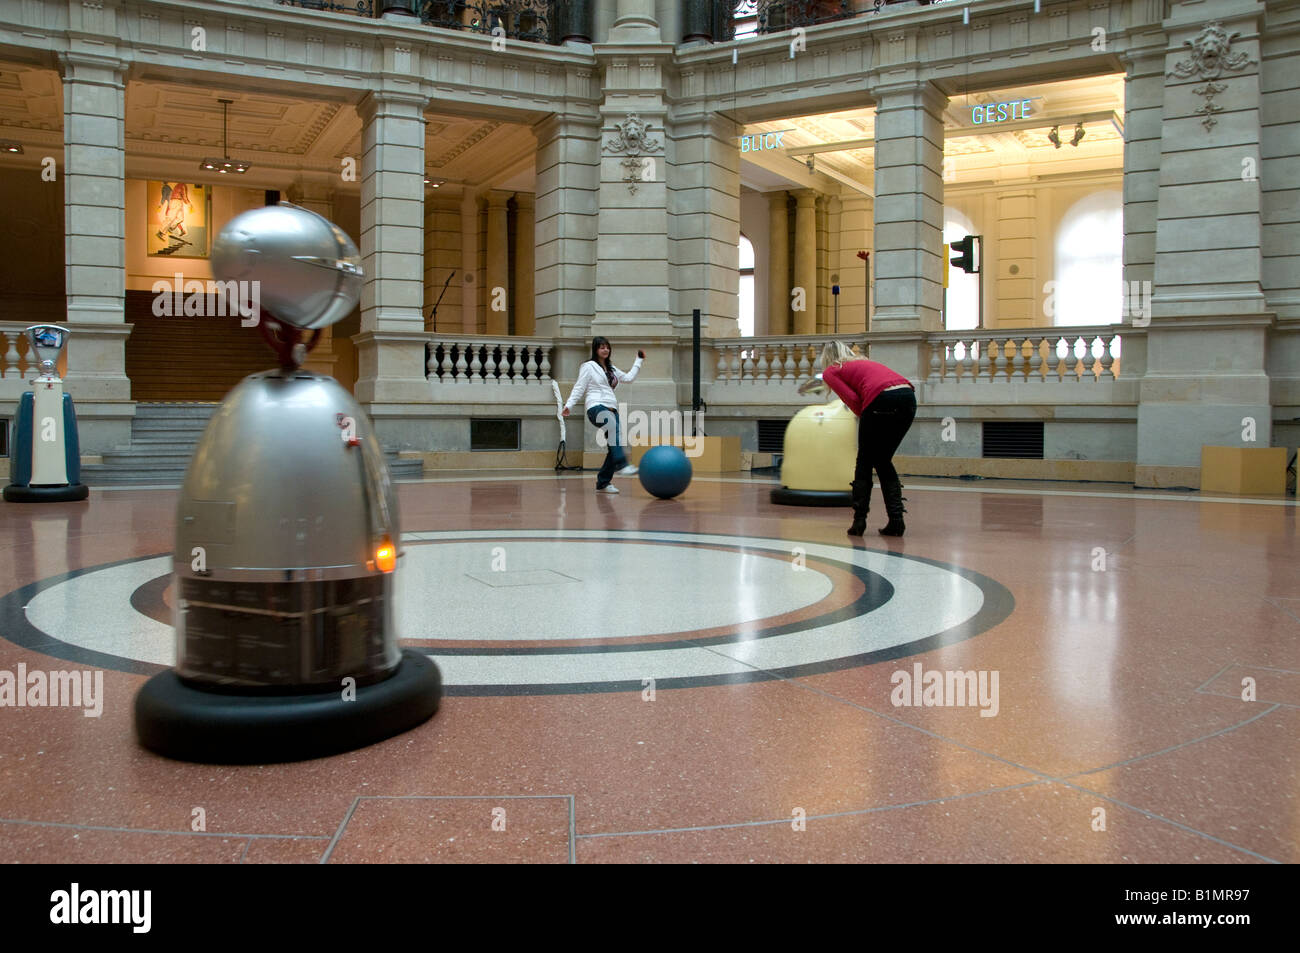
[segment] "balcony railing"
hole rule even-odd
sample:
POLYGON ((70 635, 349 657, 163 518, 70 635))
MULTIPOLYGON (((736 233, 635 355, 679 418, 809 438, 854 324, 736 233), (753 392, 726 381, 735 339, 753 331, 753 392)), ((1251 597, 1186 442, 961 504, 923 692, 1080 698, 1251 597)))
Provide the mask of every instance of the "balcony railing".
POLYGON ((550 338, 465 336, 449 337, 439 335, 426 345, 426 375, 429 380, 445 384, 483 384, 516 385, 550 381, 552 343, 550 338))
POLYGON ((371 19, 386 9, 394 8, 415 14, 424 25, 530 42, 549 43, 552 0, 419 0, 404 0, 395 4, 381 0, 276 0, 277 4, 319 11, 348 14, 371 19))
POLYGON ((815 364, 825 343, 833 339, 832 335, 816 336, 778 336, 718 339, 711 342, 716 360, 714 383, 728 385, 760 384, 769 382, 794 384, 807 379, 816 372, 815 364))
POLYGON ((467 30, 471 32, 545 44, 549 41, 550 2, 546 0, 480 0, 476 2, 464 2, 460 0, 421 0, 418 17, 423 24, 446 29, 467 30))
POLYGON ((1120 377, 1121 325, 1090 327, 988 331, 949 332, 930 336, 929 383, 977 384, 1003 382, 1092 383, 1115 380, 1120 377))
POLYGON ((758 33, 765 34, 801 27, 807 27, 849 18, 855 15, 852 3, 848 0, 757 0, 758 33))
POLYGON ((372 19, 375 15, 375 0, 344 0, 344 2, 335 2, 335 0, 276 0, 276 4, 298 7, 306 9, 328 12, 349 14, 372 19))
POLYGON ((38 364, 25 332, 30 322, 0 322, 0 349, 4 352, 0 369, 0 401, 16 401, 28 388, 28 381, 38 372, 38 364))

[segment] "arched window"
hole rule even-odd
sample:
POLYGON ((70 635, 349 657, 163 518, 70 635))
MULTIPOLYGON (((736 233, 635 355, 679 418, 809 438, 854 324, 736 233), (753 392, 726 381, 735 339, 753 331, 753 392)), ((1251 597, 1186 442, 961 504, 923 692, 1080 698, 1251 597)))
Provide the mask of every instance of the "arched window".
MULTIPOLYGON (((979 275, 969 274, 959 268, 949 266, 949 284, 945 298, 945 330, 967 330, 977 328, 979 309, 978 299, 979 289, 979 275)), ((947 245, 975 232, 973 224, 961 213, 952 209, 945 209, 945 221, 943 233, 944 248, 943 252, 950 260, 955 254, 947 245)))
POLYGON ((755 261, 752 243, 742 234, 739 241, 739 335, 744 336, 754 336, 755 311, 754 306, 755 261))
POLYGON ((1055 262, 1055 283, 1045 303, 1049 317, 1056 326, 1117 324, 1121 321, 1122 295, 1123 200, 1121 191, 1111 190, 1096 193, 1078 201, 1067 211, 1057 232, 1055 262))

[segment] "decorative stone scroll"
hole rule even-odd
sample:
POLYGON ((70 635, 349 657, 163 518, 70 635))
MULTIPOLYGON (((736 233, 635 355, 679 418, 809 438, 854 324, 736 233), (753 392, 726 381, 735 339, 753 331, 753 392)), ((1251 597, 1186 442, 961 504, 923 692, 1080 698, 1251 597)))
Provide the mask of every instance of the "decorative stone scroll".
POLYGON ((662 150, 662 144, 650 137, 650 126, 633 113, 620 123, 616 123, 617 136, 605 143, 605 149, 613 153, 624 152, 626 156, 621 163, 624 170, 623 180, 629 184, 629 192, 636 194, 640 182, 647 180, 644 174, 647 167, 647 154, 662 150))
POLYGON ((1233 72, 1241 70, 1257 62, 1243 52, 1230 53, 1231 41, 1241 33, 1228 34, 1220 21, 1212 21, 1193 40, 1185 41, 1184 45, 1191 48, 1191 58, 1175 64, 1174 69, 1165 75, 1185 79, 1196 75, 1205 82, 1193 89, 1193 93, 1204 97, 1206 101, 1196 112, 1205 116, 1202 123, 1209 132, 1216 123, 1215 113, 1222 111, 1222 107, 1213 102, 1213 97, 1227 89, 1226 85, 1217 82, 1224 69, 1233 72))

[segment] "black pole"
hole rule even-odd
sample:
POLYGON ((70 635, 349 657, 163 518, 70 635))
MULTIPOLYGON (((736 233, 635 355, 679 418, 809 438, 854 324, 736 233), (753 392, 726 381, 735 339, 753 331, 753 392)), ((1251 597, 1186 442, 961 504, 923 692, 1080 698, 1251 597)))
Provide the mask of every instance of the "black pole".
POLYGON ((866 330, 871 331, 871 296, 870 263, 870 255, 868 253, 864 260, 865 270, 865 290, 866 330))
POLYGON ((453 269, 447 278, 436 302, 432 310, 433 329, 436 335, 438 331, 436 320, 438 307, 449 285, 451 279, 457 271, 453 269))
POLYGON ((700 350, 701 346, 701 312, 698 308, 693 310, 692 363, 692 425, 695 432, 692 436, 698 436, 698 416, 701 406, 700 350))

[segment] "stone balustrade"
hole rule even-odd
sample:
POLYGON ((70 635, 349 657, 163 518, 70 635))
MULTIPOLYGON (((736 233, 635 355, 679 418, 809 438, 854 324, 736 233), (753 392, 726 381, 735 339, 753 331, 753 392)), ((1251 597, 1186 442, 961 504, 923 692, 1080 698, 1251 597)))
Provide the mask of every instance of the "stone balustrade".
POLYGON ((426 375, 429 380, 445 385, 491 384, 509 386, 540 382, 545 383, 551 379, 552 355, 554 344, 551 338, 471 335, 449 336, 431 334, 426 348, 426 375))
POLYGON ((37 373, 37 362, 24 331, 30 325, 25 322, 0 322, 0 343, 3 347, 3 364, 0 368, 0 402, 17 401, 22 393, 28 389, 28 381, 37 373))
POLYGON ((1007 382, 1094 383, 1117 380, 1121 373, 1120 359, 1122 335, 1119 325, 1088 327, 951 332, 928 336, 930 354, 927 384, 959 383, 976 385, 1007 382))
POLYGON ((815 364, 824 345, 834 338, 830 335, 814 336, 775 336, 714 340, 707 343, 713 351, 713 364, 716 369, 713 383, 717 385, 734 386, 772 382, 787 382, 795 384, 812 376, 816 371, 815 364))

